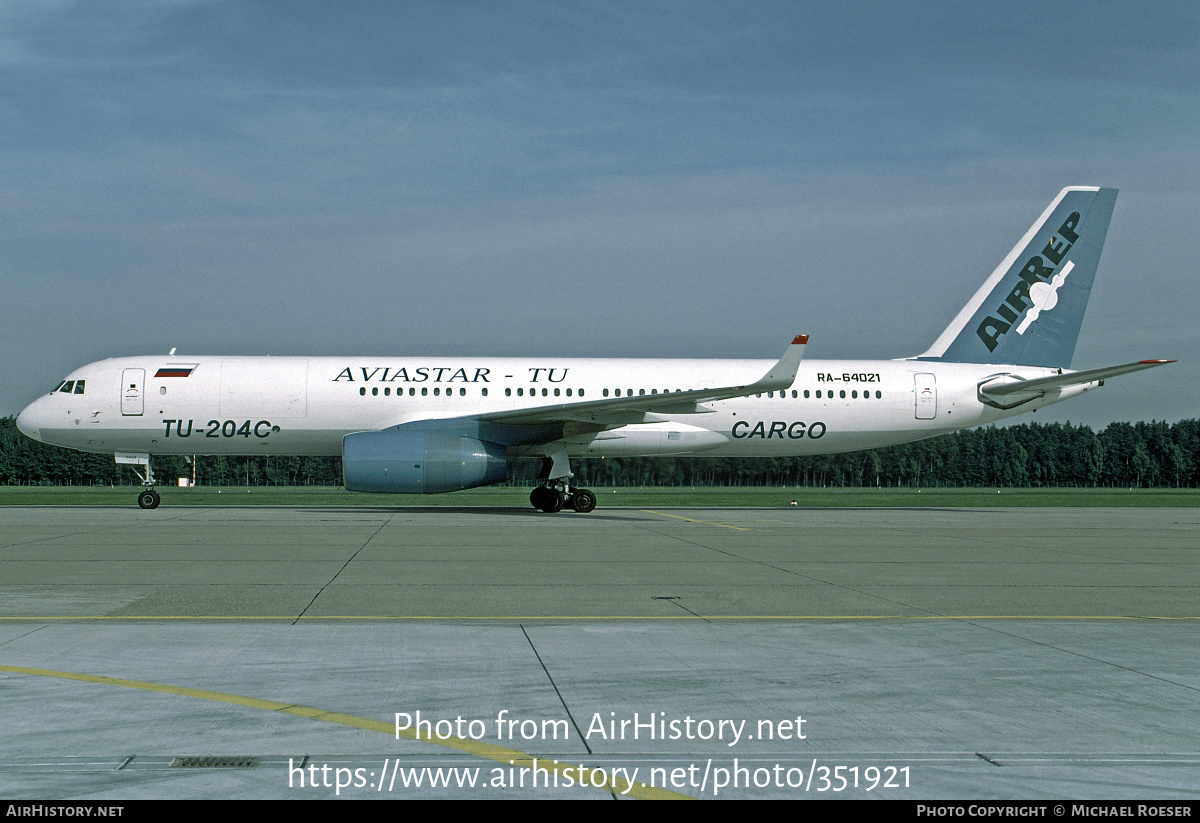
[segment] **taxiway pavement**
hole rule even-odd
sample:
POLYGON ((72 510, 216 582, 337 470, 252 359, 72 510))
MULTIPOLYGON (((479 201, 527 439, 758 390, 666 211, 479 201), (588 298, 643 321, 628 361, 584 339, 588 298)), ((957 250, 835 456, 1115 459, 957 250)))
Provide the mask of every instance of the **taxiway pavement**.
MULTIPOLYGON (((0 795, 11 798, 500 796, 613 797, 629 784, 580 789, 561 769, 579 767, 650 777, 670 795, 701 797, 1087 798, 1197 798, 1200 786, 1200 514, 1190 509, 599 509, 591 515, 547 515, 520 508, 8 508, 0 509, 0 795), (478 722, 479 739, 424 742, 392 735, 395 713, 478 722), (445 779, 492 780, 475 788, 396 786, 425 768, 458 769, 445 779), (556 785, 509 786, 535 758, 559 760, 556 785), (631 734, 652 716, 677 723, 678 738, 631 734), (537 722, 531 737, 504 737, 500 717, 537 722), (362 779, 362 785, 323 785, 336 775, 362 779), (619 737, 603 724, 630 720, 619 737)), ((655 796, 636 783, 627 796, 655 796)))

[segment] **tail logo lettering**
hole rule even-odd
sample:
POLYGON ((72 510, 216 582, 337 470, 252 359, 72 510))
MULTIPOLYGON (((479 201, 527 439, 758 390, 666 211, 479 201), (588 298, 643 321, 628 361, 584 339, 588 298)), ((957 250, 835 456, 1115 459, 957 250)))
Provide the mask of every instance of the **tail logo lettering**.
POLYGON ((993 315, 987 316, 977 328, 977 334, 989 351, 994 352, 1001 339, 1029 308, 1028 313, 1017 328, 1017 333, 1022 335, 1043 311, 1049 311, 1057 305, 1057 291, 1073 267, 1073 262, 1068 262, 1056 275, 1055 270, 1078 240, 1077 228, 1080 220, 1080 213, 1072 212, 1039 254, 1032 256, 1018 273, 1020 280, 993 315))

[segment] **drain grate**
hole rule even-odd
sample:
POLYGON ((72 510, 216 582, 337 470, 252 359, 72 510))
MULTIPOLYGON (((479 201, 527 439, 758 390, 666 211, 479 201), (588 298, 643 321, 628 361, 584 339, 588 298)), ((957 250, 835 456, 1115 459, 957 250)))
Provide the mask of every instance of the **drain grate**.
POLYGON ((211 756, 204 756, 202 757, 176 757, 171 762, 171 767, 192 768, 253 768, 259 766, 259 757, 211 756))

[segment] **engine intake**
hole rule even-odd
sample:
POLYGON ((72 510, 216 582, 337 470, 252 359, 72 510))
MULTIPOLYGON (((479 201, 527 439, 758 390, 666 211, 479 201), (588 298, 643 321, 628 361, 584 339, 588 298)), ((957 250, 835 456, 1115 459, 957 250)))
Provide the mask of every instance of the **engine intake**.
POLYGON ((503 446, 454 433, 388 430, 348 434, 343 439, 343 483, 348 491, 396 493, 437 493, 471 488, 498 483, 506 479, 507 469, 506 451, 503 446))

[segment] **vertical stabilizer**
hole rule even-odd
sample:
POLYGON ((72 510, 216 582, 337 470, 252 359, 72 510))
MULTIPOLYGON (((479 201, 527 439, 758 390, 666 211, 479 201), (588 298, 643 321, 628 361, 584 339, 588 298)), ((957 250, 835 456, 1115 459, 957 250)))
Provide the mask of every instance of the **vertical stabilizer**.
POLYGON ((1117 194, 1116 188, 1070 187, 1063 190, 936 341, 918 360, 1026 365, 1066 369, 1070 365, 1117 194))

